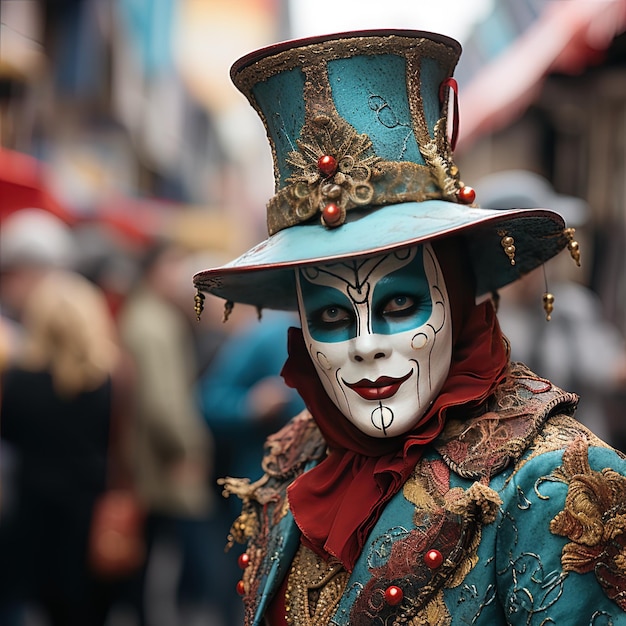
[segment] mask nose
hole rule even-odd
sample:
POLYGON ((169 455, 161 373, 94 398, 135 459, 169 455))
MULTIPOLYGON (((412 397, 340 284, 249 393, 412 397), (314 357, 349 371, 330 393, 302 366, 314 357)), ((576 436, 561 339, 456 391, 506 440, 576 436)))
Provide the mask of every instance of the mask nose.
POLYGON ((353 361, 360 362, 364 362, 371 361, 387 357, 389 353, 389 349, 386 345, 382 336, 368 333, 356 337, 353 341, 350 350, 350 356, 353 361))

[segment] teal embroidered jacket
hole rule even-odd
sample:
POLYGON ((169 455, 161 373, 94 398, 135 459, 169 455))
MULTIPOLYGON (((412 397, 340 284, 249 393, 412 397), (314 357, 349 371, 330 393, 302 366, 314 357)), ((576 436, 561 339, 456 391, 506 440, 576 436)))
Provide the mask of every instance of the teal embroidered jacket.
MULTIPOLYGON (((446 626, 550 625, 611 626, 626 625, 626 456, 605 444, 573 418, 578 398, 557 388, 518 364, 512 364, 511 374, 481 414, 462 421, 451 421, 420 461, 402 490, 389 503, 372 531, 352 573, 339 568, 317 575, 315 571, 287 587, 289 619, 292 624, 446 626), (293 608, 305 606, 310 615, 322 599, 329 619, 304 617, 293 608), (297 593, 307 594, 306 602, 298 604, 297 593)), ((242 514, 233 526, 233 540, 246 544, 241 585, 247 626, 263 625, 267 607, 290 571, 300 545, 300 533, 289 511, 285 489, 295 477, 322 460, 326 447, 310 415, 305 411, 266 443, 265 476, 254 484, 244 480, 225 479, 226 490, 243 498, 242 514)))

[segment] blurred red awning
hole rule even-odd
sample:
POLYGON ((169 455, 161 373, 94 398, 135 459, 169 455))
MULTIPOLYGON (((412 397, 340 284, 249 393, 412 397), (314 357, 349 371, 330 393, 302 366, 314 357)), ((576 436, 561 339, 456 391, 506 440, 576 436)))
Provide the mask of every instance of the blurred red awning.
POLYGON ((28 208, 39 208, 48 211, 69 224, 76 223, 76 218, 54 195, 48 188, 45 173, 46 165, 30 155, 6 149, 0 147, 0 221, 15 211, 28 208))
POLYGON ((499 130, 519 117, 532 103, 539 91, 546 76, 551 73, 578 74, 588 67, 602 62, 604 55, 616 36, 626 31, 626 0, 568 0, 548 3, 540 17, 513 43, 497 58, 476 75, 459 94, 460 116, 460 134, 457 150, 461 151, 468 148, 479 137, 499 130))

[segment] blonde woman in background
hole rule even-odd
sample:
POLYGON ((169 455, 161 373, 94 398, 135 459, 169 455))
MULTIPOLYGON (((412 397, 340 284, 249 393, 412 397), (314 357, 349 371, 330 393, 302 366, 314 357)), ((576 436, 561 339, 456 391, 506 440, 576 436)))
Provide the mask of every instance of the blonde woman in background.
POLYGON ((52 271, 36 285, 25 304, 21 317, 24 335, 22 348, 15 361, 3 374, 1 414, 2 437, 15 451, 18 461, 14 503, 4 514, 0 526, 0 617, 3 624, 23 624, 23 609, 31 606, 52 626, 88 626, 105 622, 95 597, 96 586, 87 566, 87 544, 94 501, 105 490, 112 397, 112 377, 121 362, 115 326, 103 295, 96 286, 78 274, 65 271, 52 271))

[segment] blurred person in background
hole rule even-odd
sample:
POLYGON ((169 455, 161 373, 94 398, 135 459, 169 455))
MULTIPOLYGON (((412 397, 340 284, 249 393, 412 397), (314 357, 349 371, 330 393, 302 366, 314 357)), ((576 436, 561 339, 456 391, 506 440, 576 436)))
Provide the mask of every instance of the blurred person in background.
POLYGON ((0 525, 0 622, 5 626, 19 626, 31 611, 41 615, 49 626, 89 626, 104 624, 107 606, 102 602, 100 585, 88 567, 87 546, 94 504, 106 488, 109 430, 113 396, 112 381, 121 362, 115 326, 105 299, 100 290, 82 276, 65 270, 47 268, 19 302, 23 337, 14 358, 3 374, 1 412, 2 440, 10 443, 17 459, 14 500, 8 510, 4 509, 0 525))
MULTIPOLYGON (((2 373, 15 359, 22 334, 20 327, 15 321, 2 314, 2 310, 0 308, 0 373, 2 373)), ((1 400, 1 388, 0 386, 0 402, 1 400)))
MULTIPOLYGON (((225 340, 198 384, 198 396, 202 413, 213 433, 216 443, 216 477, 247 476, 256 479, 260 477, 264 442, 270 434, 286 424, 289 419, 305 407, 296 391, 288 387, 280 376, 280 371, 287 358, 287 332, 289 327, 298 324, 297 316, 285 312, 265 311, 261 319, 247 319, 225 340)), ((212 595, 224 626, 242 622, 243 614, 235 588, 241 572, 235 560, 224 552, 223 541, 238 510, 235 500, 218 497, 212 521, 212 561, 221 574, 212 586, 212 595)))
MULTIPOLYGON (((23 340, 21 317, 28 296, 48 273, 58 268, 72 266, 75 258, 75 243, 71 228, 59 218, 42 209, 33 207, 14 211, 8 214, 0 223, 0 373, 15 362, 23 340)), ((5 519, 14 503, 16 455, 11 444, 2 438, 0 442, 0 468, 2 481, 0 514, 5 519)), ((2 382, 0 378, 0 403, 2 400, 2 382)))
POLYGON ((261 320, 250 319, 224 340, 211 364, 198 383, 198 395, 202 413, 219 445, 219 452, 228 456, 228 471, 245 472, 241 475, 258 478, 260 474, 259 464, 263 454, 262 447, 266 437, 304 408, 304 403, 294 390, 286 386, 279 374, 287 358, 287 331, 290 326, 298 325, 297 316, 279 311, 265 311, 261 320))
POLYGON ((207 520, 210 513, 212 494, 208 483, 213 461, 212 437, 194 402, 193 389, 197 376, 190 312, 191 292, 180 287, 190 282, 180 279, 188 267, 187 252, 174 242, 159 240, 149 247, 141 264, 139 280, 127 297, 117 317, 123 343, 133 360, 137 379, 137 396, 132 443, 134 460, 133 471, 138 492, 146 511, 147 556, 135 586, 133 597, 141 626, 157 624, 190 624, 202 619, 207 607, 209 569, 207 520))
POLYGON ((96 221, 77 224, 74 231, 77 244, 78 256, 77 270, 91 281, 102 289, 114 317, 116 317, 128 293, 137 280, 138 260, 145 247, 146 243, 124 235, 105 223, 96 221))
MULTIPOLYGON (((620 424, 612 424, 607 412, 607 403, 615 394, 626 391, 626 343, 620 331, 606 318, 599 296, 583 283, 570 278, 571 264, 565 265, 554 262, 549 269, 538 268, 500 291, 498 315, 504 334, 511 340, 512 359, 526 363, 532 370, 580 396, 578 416, 580 420, 602 438, 618 448, 624 443, 619 441, 620 424), (542 306, 542 296, 549 291, 554 297, 554 307, 548 322, 542 306)), ((568 225, 577 228, 577 239, 581 237, 591 209, 584 200, 576 197, 558 194, 544 177, 528 170, 506 170, 487 175, 477 183, 477 190, 481 198, 481 206, 490 209, 549 207, 560 213, 568 225)))
POLYGON ((26 208, 13 212, 0 223, 0 303, 3 316, 19 323, 22 310, 36 285, 55 269, 74 269, 77 256, 76 241, 72 229, 63 221, 47 211, 37 208, 26 208))

